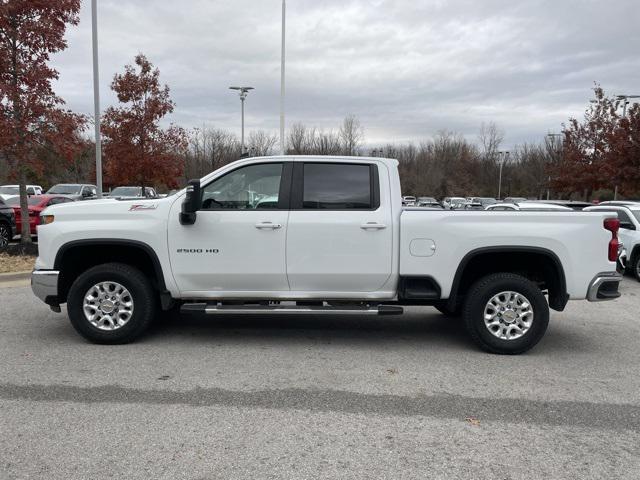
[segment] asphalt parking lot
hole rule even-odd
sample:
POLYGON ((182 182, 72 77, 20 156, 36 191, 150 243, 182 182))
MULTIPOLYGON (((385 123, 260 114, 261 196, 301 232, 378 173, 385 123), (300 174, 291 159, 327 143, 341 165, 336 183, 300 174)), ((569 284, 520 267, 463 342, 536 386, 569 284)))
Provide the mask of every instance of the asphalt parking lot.
POLYGON ((514 357, 489 355, 476 350, 459 326, 429 308, 413 308, 403 317, 191 318, 158 321, 150 335, 133 345, 112 347, 89 345, 73 331, 64 314, 53 314, 22 285, 0 289, 0 479, 228 479, 403 478, 494 479, 638 479, 640 469, 640 283, 625 278, 621 300, 605 303, 571 302, 563 314, 553 313, 548 334, 530 354, 514 357))

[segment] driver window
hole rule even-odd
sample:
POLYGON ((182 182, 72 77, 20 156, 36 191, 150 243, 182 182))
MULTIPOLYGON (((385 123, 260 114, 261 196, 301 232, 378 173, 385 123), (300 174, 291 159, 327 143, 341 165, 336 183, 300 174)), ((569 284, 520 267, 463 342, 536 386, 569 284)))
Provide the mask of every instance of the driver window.
POLYGON ((202 200, 202 210, 214 210, 229 209, 239 210, 278 209, 279 195, 283 164, 279 163, 270 163, 246 166, 235 170, 212 182, 203 189, 202 200))

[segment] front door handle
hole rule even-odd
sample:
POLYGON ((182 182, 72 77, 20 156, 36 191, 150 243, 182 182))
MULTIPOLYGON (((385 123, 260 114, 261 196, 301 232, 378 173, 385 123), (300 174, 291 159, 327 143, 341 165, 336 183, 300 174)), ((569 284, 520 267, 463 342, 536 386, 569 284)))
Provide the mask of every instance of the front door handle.
POLYGON ((361 225, 360 228, 365 230, 372 229, 379 230, 381 229, 385 229, 387 226, 384 224, 379 223, 375 222, 369 222, 361 225))
POLYGON ((258 223, 254 226, 258 229, 270 229, 274 230, 279 229, 283 226, 280 224, 269 222, 260 222, 262 223, 258 223))

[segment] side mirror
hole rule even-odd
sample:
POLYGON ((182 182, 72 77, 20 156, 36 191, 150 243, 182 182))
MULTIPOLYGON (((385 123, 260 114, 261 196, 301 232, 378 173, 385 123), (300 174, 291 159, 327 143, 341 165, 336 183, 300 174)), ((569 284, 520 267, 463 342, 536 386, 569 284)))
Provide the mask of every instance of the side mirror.
POLYGON ((186 196, 182 204, 182 209, 180 215, 180 223, 183 225, 191 225, 195 223, 196 219, 196 213, 200 207, 201 193, 200 180, 198 179, 188 181, 187 191, 186 196))

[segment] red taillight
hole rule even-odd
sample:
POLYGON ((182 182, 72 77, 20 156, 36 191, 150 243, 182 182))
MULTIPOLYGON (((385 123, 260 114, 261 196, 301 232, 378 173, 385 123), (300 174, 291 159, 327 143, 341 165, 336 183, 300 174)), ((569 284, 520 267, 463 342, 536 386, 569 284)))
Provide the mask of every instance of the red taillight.
POLYGON ((613 262, 617 261, 618 255, 619 245, 618 236, 618 232, 620 225, 619 219, 615 218, 606 218, 603 223, 604 228, 612 233, 612 238, 609 243, 608 250, 608 259, 613 262))

